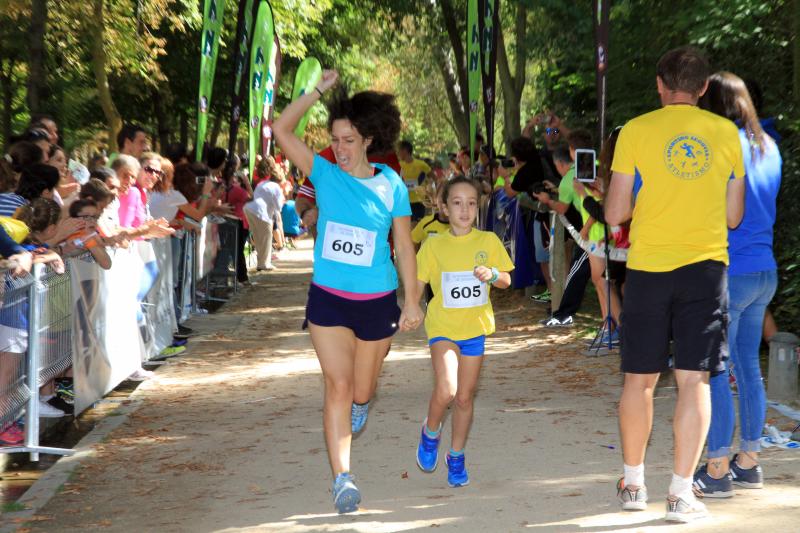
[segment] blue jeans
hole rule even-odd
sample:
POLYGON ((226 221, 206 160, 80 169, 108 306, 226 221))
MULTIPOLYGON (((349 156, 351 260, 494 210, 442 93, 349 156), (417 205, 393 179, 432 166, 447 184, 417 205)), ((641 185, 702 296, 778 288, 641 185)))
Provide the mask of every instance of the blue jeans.
MULTIPOLYGON (((760 452, 760 440, 766 417, 766 396, 759 363, 759 348, 761 340, 765 310, 777 289, 777 271, 764 271, 729 277, 729 328, 728 339, 730 351, 730 359, 727 364, 732 368, 737 384, 739 400, 741 451, 760 452)), ((708 440, 708 458, 728 456, 731 451, 735 421, 734 405, 727 372, 710 378, 712 412, 708 440)))

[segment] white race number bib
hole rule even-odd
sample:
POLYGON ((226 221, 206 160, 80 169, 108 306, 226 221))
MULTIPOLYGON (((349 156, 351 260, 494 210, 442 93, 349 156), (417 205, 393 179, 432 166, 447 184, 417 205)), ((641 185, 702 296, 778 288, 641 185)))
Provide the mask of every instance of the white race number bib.
POLYGON ((482 306, 488 303, 488 292, 486 284, 478 280, 474 275, 473 271, 465 271, 461 272, 442 272, 441 289, 445 308, 466 308, 482 306))
POLYGON ((354 226, 329 221, 326 226, 323 244, 322 257, 329 260, 357 266, 372 266, 377 232, 354 226))

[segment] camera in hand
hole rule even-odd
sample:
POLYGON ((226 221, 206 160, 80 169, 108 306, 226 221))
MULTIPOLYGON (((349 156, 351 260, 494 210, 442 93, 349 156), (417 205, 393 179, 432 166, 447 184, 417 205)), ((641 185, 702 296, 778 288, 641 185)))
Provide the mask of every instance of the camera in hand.
POLYGON ((204 185, 206 182, 208 178, 208 176, 197 176, 196 179, 196 183, 200 185, 204 185))
POLYGON ((533 195, 536 195, 541 193, 546 192, 546 187, 544 183, 542 182, 537 182, 532 185, 531 191, 533 195))
POLYGON ((504 168, 514 168, 515 164, 513 160, 514 159, 506 159, 502 160, 501 165, 504 168))

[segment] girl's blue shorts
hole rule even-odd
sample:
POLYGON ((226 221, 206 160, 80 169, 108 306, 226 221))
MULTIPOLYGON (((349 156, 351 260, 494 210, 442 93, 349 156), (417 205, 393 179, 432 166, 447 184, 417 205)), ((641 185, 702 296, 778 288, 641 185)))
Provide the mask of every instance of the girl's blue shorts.
POLYGON ((464 340, 453 340, 446 337, 436 337, 429 339, 429 346, 432 346, 435 342, 442 341, 447 341, 455 344, 460 348, 461 355, 468 356, 480 356, 484 355, 485 347, 485 335, 480 336, 464 340))

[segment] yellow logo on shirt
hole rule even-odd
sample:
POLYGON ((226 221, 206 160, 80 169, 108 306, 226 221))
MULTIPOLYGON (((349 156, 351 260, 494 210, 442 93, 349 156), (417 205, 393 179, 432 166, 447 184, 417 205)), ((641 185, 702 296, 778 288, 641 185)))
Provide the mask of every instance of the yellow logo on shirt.
POLYGON ((476 266, 482 266, 486 264, 488 260, 488 253, 484 251, 478 251, 475 256, 475 262, 476 266))
POLYGON ((711 165, 712 155, 707 143, 702 139, 694 135, 682 134, 670 140, 667 144, 664 157, 667 168, 674 176, 689 180, 698 178, 707 172, 711 165))

